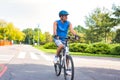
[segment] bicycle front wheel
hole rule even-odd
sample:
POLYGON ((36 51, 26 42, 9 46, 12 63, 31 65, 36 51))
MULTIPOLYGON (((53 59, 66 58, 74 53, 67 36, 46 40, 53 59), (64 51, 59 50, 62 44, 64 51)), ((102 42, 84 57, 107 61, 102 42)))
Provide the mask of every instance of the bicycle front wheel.
POLYGON ((64 64, 64 76, 65 80, 73 80, 74 78, 74 65, 72 57, 70 55, 66 55, 66 64, 64 64))

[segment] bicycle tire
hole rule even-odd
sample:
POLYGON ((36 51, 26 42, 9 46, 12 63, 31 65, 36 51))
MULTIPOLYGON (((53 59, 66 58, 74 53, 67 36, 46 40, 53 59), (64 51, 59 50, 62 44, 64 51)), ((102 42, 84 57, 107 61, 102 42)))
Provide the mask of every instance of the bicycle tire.
POLYGON ((72 57, 70 55, 66 55, 66 66, 67 64, 67 60, 69 60, 69 65, 72 67, 70 68, 71 67, 67 68, 65 67, 65 63, 64 66, 64 76, 65 80, 74 80, 74 65, 72 57), (71 70, 71 75, 68 75, 66 72, 68 69, 71 70))
POLYGON ((54 64, 54 65, 56 76, 59 76, 61 73, 61 67, 62 69, 60 62, 61 64, 61 57, 59 55, 59 63, 54 64))

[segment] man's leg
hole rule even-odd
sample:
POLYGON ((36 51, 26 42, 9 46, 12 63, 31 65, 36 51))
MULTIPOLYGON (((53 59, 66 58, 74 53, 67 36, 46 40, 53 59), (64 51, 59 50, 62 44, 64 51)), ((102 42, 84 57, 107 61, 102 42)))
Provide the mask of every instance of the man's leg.
POLYGON ((64 45, 62 44, 60 44, 57 49, 57 53, 56 56, 59 56, 62 49, 63 49, 64 45))
POLYGON ((57 63, 58 59, 58 55, 59 56, 61 51, 64 46, 62 42, 59 40, 55 40, 56 45, 58 46, 56 54, 54 58, 54 63, 57 63))

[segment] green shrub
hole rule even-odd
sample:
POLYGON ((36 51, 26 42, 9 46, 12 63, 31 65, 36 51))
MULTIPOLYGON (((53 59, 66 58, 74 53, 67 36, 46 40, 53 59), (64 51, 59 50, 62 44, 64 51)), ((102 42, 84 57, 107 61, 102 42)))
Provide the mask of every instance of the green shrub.
POLYGON ((110 49, 109 44, 101 43, 89 44, 91 45, 87 44, 75 43, 71 43, 73 44, 70 44, 70 51, 73 52, 81 52, 88 53, 101 54, 109 54, 110 53, 110 49))
MULTIPOLYGON (((120 45, 118 44, 113 44, 99 43, 90 44, 76 43, 71 43, 69 46, 69 50, 72 52, 81 52, 86 53, 99 54, 109 54, 116 55, 120 55, 120 45)), ((43 47, 46 49, 56 49, 57 47, 54 42, 50 43, 46 43, 43 47)))
POLYGON ((49 42, 51 43, 46 43, 43 47, 46 49, 56 49, 57 47, 54 42, 49 42))
POLYGON ((79 52, 85 52, 85 50, 88 46, 88 44, 78 44, 78 46, 77 47, 79 52))
POLYGON ((77 45, 76 43, 73 43, 69 45, 69 50, 72 52, 78 52, 77 45))
POLYGON ((89 44, 85 50, 85 53, 92 53, 93 51, 93 45, 90 44, 90 46, 89 44))
POLYGON ((109 44, 103 43, 95 43, 94 45, 93 43, 92 53, 94 53, 97 54, 95 53, 102 54, 110 54, 110 48, 109 44))
POLYGON ((70 49, 68 49, 72 52, 85 52, 85 48, 86 49, 88 45, 86 44, 77 43, 73 43, 71 44, 70 45, 70 49))
POLYGON ((115 47, 111 49, 111 54, 114 55, 120 55, 120 44, 119 46, 115 46, 115 47))

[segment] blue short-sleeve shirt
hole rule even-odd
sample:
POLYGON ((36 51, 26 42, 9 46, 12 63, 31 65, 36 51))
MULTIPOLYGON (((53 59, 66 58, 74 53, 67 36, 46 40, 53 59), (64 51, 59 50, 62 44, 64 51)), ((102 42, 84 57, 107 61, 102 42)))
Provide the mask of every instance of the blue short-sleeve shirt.
POLYGON ((65 21, 64 23, 60 20, 55 21, 57 22, 57 34, 60 38, 60 40, 64 41, 67 36, 68 32, 68 30, 70 23, 69 21, 65 21))

